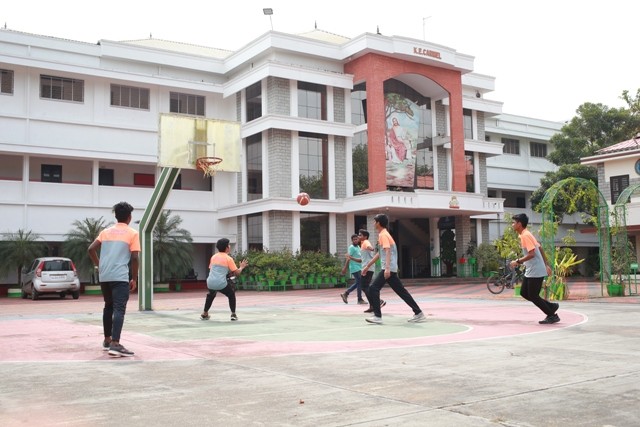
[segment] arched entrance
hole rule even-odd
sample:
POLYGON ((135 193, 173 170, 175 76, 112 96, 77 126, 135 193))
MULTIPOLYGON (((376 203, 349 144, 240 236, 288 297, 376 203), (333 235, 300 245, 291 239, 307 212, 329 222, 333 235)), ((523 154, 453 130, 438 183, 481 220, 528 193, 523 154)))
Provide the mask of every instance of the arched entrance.
POLYGON ((541 236, 542 246, 550 261, 553 276, 555 273, 555 254, 556 216, 554 209, 554 202, 559 194, 563 203, 564 212, 569 214, 579 212, 584 205, 597 205, 596 219, 594 223, 596 227, 599 239, 600 255, 600 274, 601 292, 604 296, 604 284, 611 283, 612 268, 611 259, 612 242, 609 221, 609 208, 606 200, 596 185, 591 181, 581 178, 567 178, 552 185, 547 191, 541 203, 542 209, 542 225, 541 236))

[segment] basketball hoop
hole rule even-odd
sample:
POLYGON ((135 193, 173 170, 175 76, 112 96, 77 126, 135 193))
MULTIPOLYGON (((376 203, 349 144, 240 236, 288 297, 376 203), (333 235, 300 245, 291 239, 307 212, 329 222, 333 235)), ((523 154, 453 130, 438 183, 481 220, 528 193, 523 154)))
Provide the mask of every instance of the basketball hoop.
POLYGON ((216 173, 216 168, 218 164, 222 162, 222 158, 216 157, 201 157, 196 160, 196 167, 202 171, 205 177, 213 177, 216 173))

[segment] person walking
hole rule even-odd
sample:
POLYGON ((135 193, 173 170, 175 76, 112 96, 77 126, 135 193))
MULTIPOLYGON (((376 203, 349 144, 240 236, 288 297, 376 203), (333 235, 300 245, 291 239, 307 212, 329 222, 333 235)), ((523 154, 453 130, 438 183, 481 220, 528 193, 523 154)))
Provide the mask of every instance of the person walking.
POLYGON ((103 349, 107 351, 110 356, 119 357, 132 357, 134 353, 123 346, 120 341, 129 294, 137 289, 140 247, 139 232, 129 226, 132 216, 133 207, 128 203, 123 201, 113 206, 113 211, 117 220, 116 224, 103 230, 88 248, 88 252, 98 276, 104 301, 103 318, 103 330, 104 334, 103 349), (97 250, 101 250, 98 257, 97 250))
POLYGON ((559 303, 552 303, 540 297, 540 293, 543 281, 545 277, 551 275, 551 270, 545 253, 542 247, 533 235, 527 228, 529 219, 526 214, 522 213, 512 216, 512 227, 519 235, 520 241, 524 256, 515 260, 510 262, 510 266, 514 268, 519 265, 524 264, 526 268, 525 273, 521 287, 521 296, 535 305, 546 315, 545 319, 538 322, 541 324, 551 324, 559 322, 560 318, 557 314, 559 307, 559 303))
POLYGON ((227 282, 227 278, 230 274, 239 276, 244 268, 248 265, 248 261, 245 259, 240 262, 240 268, 237 267, 234 260, 229 254, 231 248, 229 239, 224 238, 217 240, 216 247, 218 252, 211 257, 209 266, 210 270, 207 280, 207 286, 209 291, 206 297, 203 312, 199 317, 203 320, 210 320, 209 312, 218 291, 227 297, 231 314, 230 320, 235 321, 239 320, 236 314, 236 302, 235 287, 227 282))
MULTIPOLYGON (((360 241, 361 261, 361 269, 360 273, 361 277, 361 287, 369 302, 369 308, 364 311, 366 313, 373 313, 373 308, 370 303, 371 300, 369 296, 369 288, 374 272, 365 270, 365 266, 373 259, 374 249, 369 240, 370 235, 368 231, 362 228, 359 232, 358 237, 360 241)), ((381 308, 385 306, 386 302, 380 299, 380 306, 381 308)))
POLYGON ((352 243, 349 247, 346 256, 345 264, 342 269, 342 274, 344 275, 348 268, 351 275, 354 279, 354 284, 349 287, 345 292, 340 294, 342 299, 345 304, 348 304, 348 296, 352 291, 357 289, 358 304, 366 304, 367 302, 362 299, 361 276, 361 258, 360 241, 357 234, 352 234, 351 239, 352 243))
POLYGON ((380 291, 387 282, 392 289, 414 312, 414 316, 407 320, 408 322, 417 323, 427 321, 421 309, 411 295, 404 286, 397 275, 398 267, 398 256, 397 247, 394 240, 387 229, 388 225, 388 217, 384 214, 377 214, 374 218, 374 225, 378 234, 378 243, 381 249, 366 265, 366 269, 363 267, 363 272, 368 271, 375 263, 379 257, 382 261, 382 269, 375 278, 369 288, 369 301, 373 309, 374 316, 364 319, 368 322, 374 324, 382 324, 381 304, 380 297, 380 291))

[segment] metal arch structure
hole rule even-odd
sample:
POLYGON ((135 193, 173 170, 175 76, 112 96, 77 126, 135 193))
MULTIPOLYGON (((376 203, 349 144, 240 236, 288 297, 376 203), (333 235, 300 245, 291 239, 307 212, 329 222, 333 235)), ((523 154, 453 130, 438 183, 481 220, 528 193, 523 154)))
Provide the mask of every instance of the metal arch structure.
POLYGON ((609 220, 609 206, 605 198, 597 186, 591 181, 581 178, 567 178, 557 182, 547 190, 541 203, 542 209, 542 217, 541 244, 550 261, 553 276, 555 272, 555 237, 556 233, 555 214, 553 208, 553 202, 561 189, 566 186, 579 184, 582 186, 595 190, 598 197, 597 222, 597 230, 599 239, 600 255, 599 259, 600 263, 600 273, 601 293, 604 297, 604 285, 611 283, 612 268, 611 261, 611 240, 609 220))
POLYGON ((613 218, 615 223, 614 230, 611 235, 613 242, 613 246, 626 255, 627 255, 628 238, 626 217, 627 215, 627 203, 633 194, 640 189, 640 184, 636 184, 628 187, 620 194, 614 206, 613 218))

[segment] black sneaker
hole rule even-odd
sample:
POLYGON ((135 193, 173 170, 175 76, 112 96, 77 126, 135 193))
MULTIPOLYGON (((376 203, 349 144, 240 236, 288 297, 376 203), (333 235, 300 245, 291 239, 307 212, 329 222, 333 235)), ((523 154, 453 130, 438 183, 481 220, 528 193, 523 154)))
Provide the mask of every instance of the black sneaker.
POLYGON ((110 356, 119 357, 130 357, 134 355, 134 352, 128 350, 123 346, 120 344, 111 344, 109 348, 108 353, 110 356))
POLYGON ((559 316, 557 314, 553 314, 553 315, 548 316, 543 320, 539 321, 539 324, 551 324, 559 322, 560 320, 559 316))
POLYGON ((237 321, 238 319, 237 315, 234 313, 232 314, 231 315, 230 320, 233 321, 237 321))
POLYGON ((369 307, 368 309, 363 312, 365 313, 371 313, 373 312, 373 308, 369 307))
POLYGON ((381 308, 385 306, 386 305, 386 301, 382 300, 380 302, 380 306, 381 308))
POLYGON ((358 304, 361 305, 368 304, 365 300, 361 299, 359 301, 358 299, 358 304))
POLYGON ((108 351, 110 346, 110 341, 104 340, 102 346, 102 350, 104 351, 108 351))

